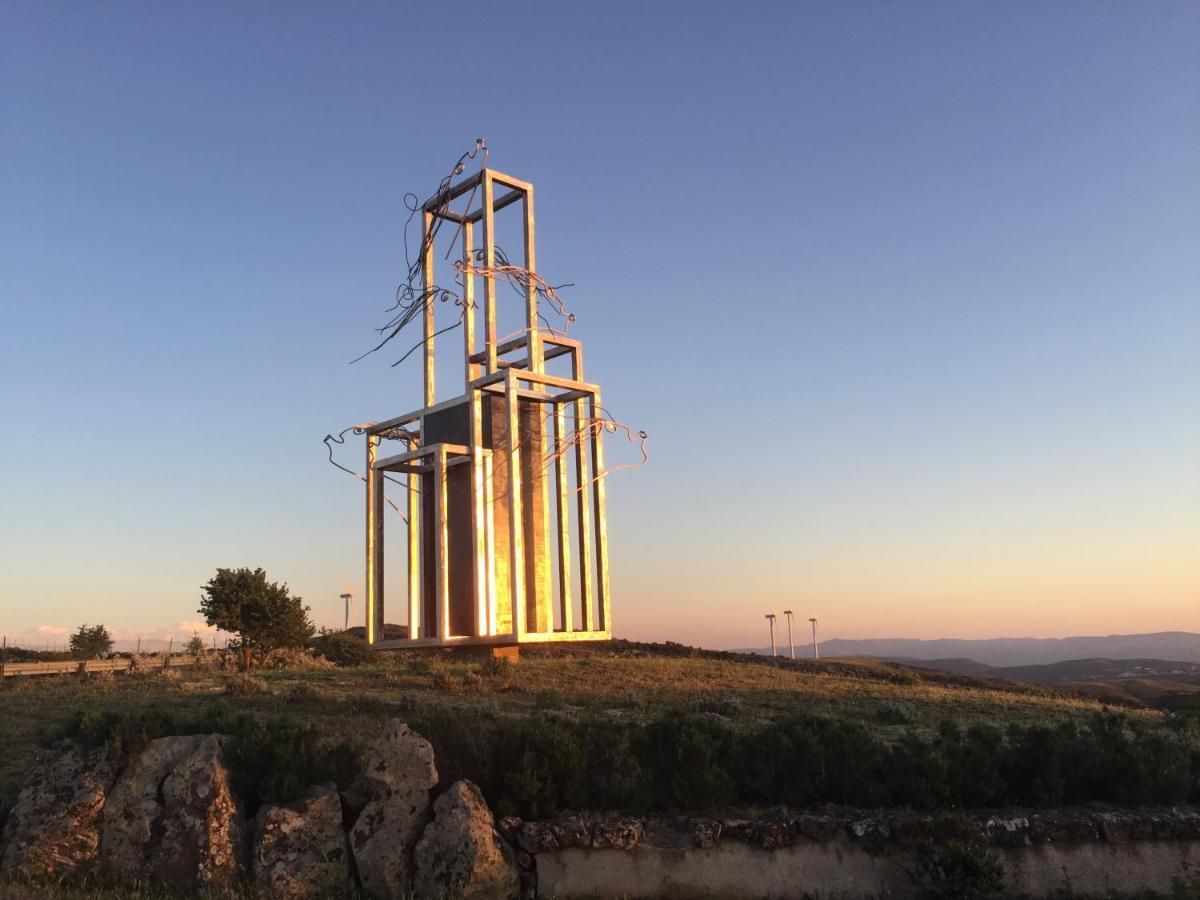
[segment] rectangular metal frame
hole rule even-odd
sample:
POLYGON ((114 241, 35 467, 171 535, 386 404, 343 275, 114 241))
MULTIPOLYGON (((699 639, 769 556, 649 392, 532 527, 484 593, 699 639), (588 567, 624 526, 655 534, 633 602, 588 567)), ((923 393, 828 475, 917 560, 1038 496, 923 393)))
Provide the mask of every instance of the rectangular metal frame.
MULTIPOLYGON (((576 547, 579 557, 580 621, 575 622, 569 462, 560 447, 567 438, 568 409, 577 427, 597 421, 601 409, 600 388, 583 380, 581 342, 542 330, 538 321, 536 286, 530 280, 525 300, 525 332, 500 344, 496 332, 495 277, 472 274, 479 225, 484 269, 495 267, 495 212, 520 201, 524 207, 524 268, 535 272, 533 185, 486 168, 427 201, 422 212, 426 237, 438 218, 455 223, 461 232, 463 261, 463 310, 465 394, 439 403, 435 391, 435 324, 432 303, 424 316, 424 406, 366 428, 367 482, 367 640, 376 649, 433 646, 605 640, 611 638, 611 601, 609 585, 602 429, 588 427, 588 439, 571 441, 575 486, 576 547), (539 507, 546 511, 545 533, 554 537, 560 627, 531 632, 526 624, 519 409, 529 402, 551 406, 549 421, 554 444, 552 477, 541 481, 543 491, 553 486, 553 504, 546 495, 539 507), (475 628, 473 634, 450 634, 447 471, 458 465, 471 466, 471 544, 475 577, 472 584, 475 628), (384 473, 407 474, 408 638, 384 640, 384 473), (493 476, 498 457, 507 474, 511 629, 497 628, 497 602, 493 476), (461 404, 469 404, 469 444, 425 443, 425 417, 461 404), (420 535, 432 537, 436 620, 432 638, 424 636, 420 535), (503 448, 482 446, 484 395, 504 401, 503 448), (380 459, 380 442, 393 430, 419 421, 415 449, 380 459), (418 479, 432 475, 434 522, 424 522, 418 479), (483 277, 484 347, 477 348, 475 277, 483 277), (571 378, 545 374, 545 361, 569 355, 571 378), (452 212, 451 203, 469 194, 466 211, 452 212), (483 196, 478 208, 471 208, 477 192, 483 196)), ((422 276, 426 288, 436 285, 433 241, 422 241, 422 276)))

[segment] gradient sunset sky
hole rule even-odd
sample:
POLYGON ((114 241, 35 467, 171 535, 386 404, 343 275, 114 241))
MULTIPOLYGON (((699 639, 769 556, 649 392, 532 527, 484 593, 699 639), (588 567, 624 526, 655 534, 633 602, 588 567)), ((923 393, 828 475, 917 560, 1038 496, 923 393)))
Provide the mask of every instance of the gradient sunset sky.
MULTIPOLYGON (((650 465, 608 481, 615 630, 618 636, 732 647, 764 644, 763 612, 787 608, 822 619, 822 637, 1049 636, 1200 628, 1200 5, 1193 3, 141 3, 13 3, 0 4, 0 412, 0 630, 21 643, 52 642, 82 622, 104 621, 120 636, 191 633, 201 586, 218 566, 261 566, 306 599, 320 625, 341 622, 341 590, 362 584, 362 490, 325 461, 324 434, 419 406, 419 362, 388 368, 396 353, 347 364, 371 345, 403 270, 404 192, 427 195, 459 154, 486 136, 493 166, 537 184, 540 272, 564 290, 608 409, 649 436, 650 465)), ((611 465, 637 457, 612 441, 611 465)))

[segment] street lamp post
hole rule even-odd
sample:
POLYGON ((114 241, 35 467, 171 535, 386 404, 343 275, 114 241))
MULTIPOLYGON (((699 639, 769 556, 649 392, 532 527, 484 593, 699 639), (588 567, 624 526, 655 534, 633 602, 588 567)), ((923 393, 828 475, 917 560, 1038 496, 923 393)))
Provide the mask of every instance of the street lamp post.
POLYGON ((813 657, 815 661, 819 659, 819 652, 816 631, 817 619, 811 616, 809 620, 812 626, 813 657))
POLYGON ((772 657, 777 656, 775 637, 775 623, 776 615, 772 613, 764 616, 769 621, 770 629, 771 643, 772 657))
POLYGON ((793 660, 795 659, 794 648, 792 636, 792 622, 793 612, 789 609, 783 611, 787 618, 789 653, 789 658, 793 660))

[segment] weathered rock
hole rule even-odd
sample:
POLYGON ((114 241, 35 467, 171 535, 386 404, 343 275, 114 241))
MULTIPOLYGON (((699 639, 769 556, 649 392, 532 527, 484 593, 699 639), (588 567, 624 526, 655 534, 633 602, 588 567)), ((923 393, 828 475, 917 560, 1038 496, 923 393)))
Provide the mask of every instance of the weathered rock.
POLYGON ((587 823, 581 815, 565 813, 557 816, 548 823, 551 830, 559 847, 564 849, 573 847, 586 848, 591 847, 591 834, 587 823))
POLYGON ((508 816, 498 819, 496 825, 497 829, 506 840, 513 844, 517 843, 517 835, 522 822, 521 818, 514 816, 508 816))
POLYGON ((1153 838, 1153 825, 1149 817, 1132 812, 1113 811, 1097 813, 1094 817, 1102 839, 1108 843, 1120 843, 1153 838))
POLYGON ((814 841, 825 842, 832 840, 842 832, 844 826, 842 820, 830 815, 804 814, 796 817, 795 824, 799 833, 814 841))
POLYGON ((429 789, 437 783, 437 773, 432 746, 400 720, 393 720, 368 752, 363 774, 379 791, 379 795, 369 800, 355 821, 350 836, 350 844, 363 889, 371 896, 389 897, 407 894, 411 890, 412 872, 412 851, 429 819, 429 789))
POLYGON ((397 719, 391 721, 367 754, 364 769, 365 776, 381 783, 393 791, 406 792, 417 790, 430 790, 438 781, 433 749, 427 740, 411 730, 403 721, 397 719))
POLYGON ((891 836, 891 829, 889 824, 885 819, 873 817, 850 820, 847 824, 847 830, 850 835, 870 848, 877 849, 887 843, 891 836))
POLYGON ((717 846, 721 835, 721 822, 715 819, 701 818, 691 820, 690 827, 693 845, 698 848, 707 849, 717 846))
POLYGON ((795 831, 792 818, 784 812, 766 814, 757 821, 755 831, 755 839, 760 846, 769 850, 790 846, 795 842, 795 831))
POLYGON ((272 898, 312 898, 348 895, 354 889, 349 864, 349 850, 342 824, 341 800, 334 785, 311 790, 308 797, 287 805, 264 805, 257 815, 252 860, 255 879, 265 895, 272 898))
POLYGON ((756 822, 752 819, 737 815, 731 815, 723 818, 721 822, 721 830, 722 836, 752 843, 755 839, 755 832, 756 822))
POLYGON ((4 828, 0 866, 8 874, 30 877, 43 876, 63 877, 89 874, 98 862, 101 834, 101 818, 106 795, 116 777, 117 767, 103 750, 86 752, 72 745, 63 745, 33 770, 10 811, 4 828))
POLYGON ((1098 823, 1088 814, 1071 810, 1055 810, 1030 816, 1030 838, 1033 843, 1070 843, 1099 840, 1098 823))
POLYGON ((247 831, 242 810, 231 789, 229 773, 220 757, 226 739, 220 735, 202 736, 195 750, 180 762, 163 781, 161 793, 163 810, 157 830, 161 837, 149 851, 149 871, 155 880, 176 884, 221 889, 233 884, 244 855, 244 839, 247 831))
POLYGON ((515 840, 522 850, 535 855, 539 853, 560 849, 558 837, 555 832, 547 823, 531 821, 521 823, 516 830, 515 840))
POLYGON ((511 898, 519 896, 521 887, 520 874, 512 852, 493 825, 493 817, 478 787, 468 780, 461 780, 452 785, 433 805, 434 819, 426 828, 414 851, 414 892, 418 897, 511 898))
POLYGON ((1028 818, 1022 815, 999 816, 995 815, 987 818, 982 824, 983 832, 992 842, 1005 847, 1019 847, 1030 843, 1030 824, 1028 818))
POLYGON ((147 857, 155 834, 154 830, 162 815, 163 809, 160 799, 160 791, 166 777, 199 747, 203 735, 165 737, 153 741, 129 763, 109 795, 104 809, 101 845, 101 854, 105 864, 115 876, 126 881, 145 879, 149 873, 147 857))
POLYGON ((592 847, 599 849, 608 848, 623 850, 631 850, 636 848, 640 842, 644 831, 644 824, 639 820, 626 817, 619 817, 592 822, 590 827, 592 847))
POLYGON ((429 820, 429 799, 427 789, 390 793, 383 798, 370 801, 356 820, 350 835, 350 844, 363 889, 369 896, 380 897, 406 896, 410 891, 412 880, 412 850, 429 820))
POLYGON ((355 822, 371 800, 385 796, 387 792, 386 788, 378 783, 361 776, 340 793, 343 810, 343 821, 349 825, 355 822))

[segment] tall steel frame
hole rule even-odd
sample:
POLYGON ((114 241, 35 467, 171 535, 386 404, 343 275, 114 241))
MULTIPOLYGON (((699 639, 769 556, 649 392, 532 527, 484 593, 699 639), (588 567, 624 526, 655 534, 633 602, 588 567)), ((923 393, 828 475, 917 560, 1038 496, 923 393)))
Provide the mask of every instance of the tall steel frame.
POLYGON ((427 302, 424 311, 424 406, 366 427, 366 577, 367 641, 376 649, 457 645, 492 645, 610 639, 612 635, 602 427, 591 427, 603 417, 600 387, 583 380, 582 344, 539 325, 537 285, 530 276, 523 279, 525 329, 518 337, 502 341, 497 334, 495 213, 521 203, 525 273, 536 273, 533 185, 486 167, 435 195, 422 207, 422 285, 427 291, 436 285, 434 235, 438 219, 452 224, 461 236, 462 322, 465 393, 439 402, 436 391, 434 302, 427 302), (387 475, 406 476, 408 636, 399 638, 384 635, 384 484, 387 475), (381 457, 381 442, 400 433, 410 443, 407 452, 381 457), (546 361, 568 356, 570 378, 546 374, 546 361), (476 278, 482 279, 483 343, 478 347, 476 278), (454 213, 451 205, 465 195, 466 209, 454 213), (549 435, 554 452, 542 451, 549 435))

